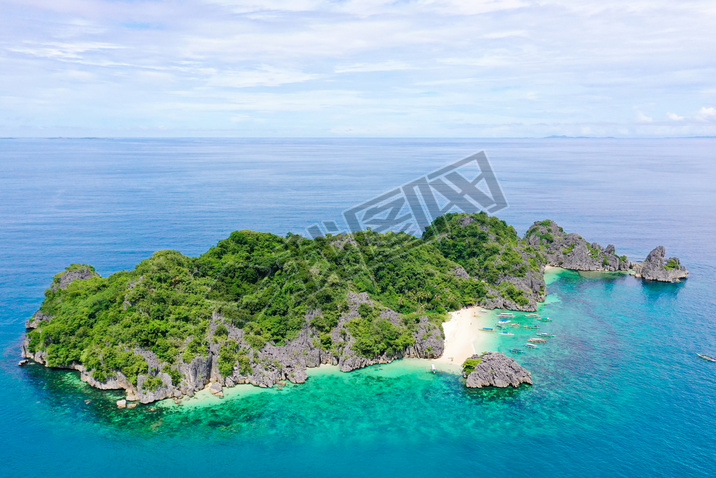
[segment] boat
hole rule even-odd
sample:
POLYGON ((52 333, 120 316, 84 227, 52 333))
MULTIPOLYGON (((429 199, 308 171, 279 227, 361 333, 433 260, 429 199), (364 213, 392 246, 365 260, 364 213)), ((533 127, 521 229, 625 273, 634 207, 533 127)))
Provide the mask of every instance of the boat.
POLYGON ((533 313, 529 313, 531 314, 527 314, 526 317, 535 318, 536 318, 540 317, 539 314, 533 313))
POLYGON ((511 322, 511 320, 507 319, 500 319, 498 323, 503 325, 507 324, 511 322))
POLYGON ((539 317, 538 320, 545 322, 551 322, 552 320, 551 318, 547 317, 539 317))
POLYGON ((528 339, 528 342, 533 343, 545 343, 547 342, 546 339, 540 338, 532 338, 528 339))
POLYGON ((494 332, 494 328, 484 327, 480 329, 480 330, 488 332, 494 332))
POLYGON ((547 333, 537 333, 536 335, 541 337, 548 338, 554 338, 555 336, 555 335, 547 333))
POLYGON ((512 322, 511 327, 520 327, 521 324, 519 323, 513 323, 512 322))
POLYGON ((499 335, 506 336, 514 336, 514 333, 507 331, 502 331, 504 332, 500 332, 499 335))
POLYGON ((523 350, 518 348, 512 348, 514 349, 510 349, 510 352, 517 354, 519 354, 523 353, 523 350))
POLYGON ((513 318, 516 316, 512 313, 501 313, 497 315, 499 316, 497 317, 504 318, 513 318))
POLYGON ((523 327, 525 328, 534 330, 539 329, 539 326, 535 325, 524 325, 523 327))
POLYGON ((698 356, 703 359, 708 361, 715 362, 716 362, 716 358, 712 357, 708 355, 702 354, 697 353, 698 356))
POLYGON ((431 364, 431 369, 432 373, 436 373, 436 368, 434 364, 431 364))
POLYGON ((539 348, 538 346, 532 343, 526 343, 525 346, 531 348, 535 349, 539 348))

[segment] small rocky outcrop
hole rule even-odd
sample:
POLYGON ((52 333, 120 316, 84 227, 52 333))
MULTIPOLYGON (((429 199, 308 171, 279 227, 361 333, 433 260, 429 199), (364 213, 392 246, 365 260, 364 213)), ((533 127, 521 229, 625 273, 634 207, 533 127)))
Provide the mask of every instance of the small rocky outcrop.
POLYGON ((586 271, 627 271, 629 267, 628 257, 616 255, 614 245, 609 244, 606 248, 596 243, 589 243, 579 235, 575 233, 568 234, 552 220, 546 220, 539 222, 535 222, 527 231, 525 239, 529 245, 540 250, 549 265, 573 270, 586 271))
POLYGON ((95 277, 99 277, 99 275, 92 266, 86 265, 81 265, 73 264, 60 274, 56 275, 50 287, 51 292, 55 292, 66 289, 71 283, 77 280, 86 280, 95 277))
POLYGON ((463 365, 463 375, 466 379, 466 387, 471 388, 495 387, 504 388, 509 386, 516 387, 523 383, 532 384, 531 373, 525 369, 513 359, 501 353, 493 352, 488 352, 483 354, 471 356, 463 365))
POLYGON ((223 388, 221 384, 217 382, 214 382, 210 384, 209 389, 210 393, 220 398, 223 398, 224 394, 223 393, 223 388))
POLYGON ((39 326, 41 322, 51 320, 52 317, 43 313, 38 310, 30 319, 25 322, 26 329, 34 329, 39 326))
POLYGON ((665 282, 677 282, 688 277, 689 273, 685 266, 681 265, 680 260, 675 257, 665 260, 665 247, 659 246, 652 250, 649 254, 644 262, 630 264, 633 271, 633 275, 638 278, 642 278, 646 280, 665 282))

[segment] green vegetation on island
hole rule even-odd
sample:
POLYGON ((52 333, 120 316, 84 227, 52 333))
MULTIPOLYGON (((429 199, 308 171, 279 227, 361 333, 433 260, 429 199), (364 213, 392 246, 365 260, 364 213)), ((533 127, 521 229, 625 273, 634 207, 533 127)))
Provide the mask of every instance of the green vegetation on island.
MULTIPOLYGON (((142 401, 151 401, 178 393, 192 393, 211 379, 227 384, 249 382, 267 387, 281 379, 305 381, 305 367, 334 362, 344 371, 405 356, 430 357, 442 354, 442 324, 449 311, 476 304, 533 311, 546 292, 542 275, 549 240, 560 233, 549 220, 527 233, 539 238, 538 244, 519 237, 513 227, 484 213, 472 214, 448 214, 435 220, 420 239, 404 233, 379 233, 371 231, 309 239, 289 233, 286 237, 251 231, 236 231, 199 257, 188 257, 176 251, 159 251, 130 271, 121 271, 102 279, 91 266, 74 264, 55 277, 37 314, 29 321, 23 354, 51 367, 70 367, 83 371, 83 379, 103 388, 131 388, 142 401)), ((570 246, 561 243, 560 249, 570 252, 570 246)))

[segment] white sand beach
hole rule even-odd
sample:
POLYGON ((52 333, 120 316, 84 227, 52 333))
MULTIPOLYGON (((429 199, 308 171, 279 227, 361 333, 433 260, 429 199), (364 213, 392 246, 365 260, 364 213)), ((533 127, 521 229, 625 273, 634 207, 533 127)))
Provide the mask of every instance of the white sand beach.
POLYGON ((479 330, 483 327, 492 327, 491 312, 476 306, 449 313, 452 318, 442 324, 445 335, 445 347, 443 355, 439 358, 431 360, 432 363, 454 365, 459 367, 463 362, 473 354, 490 350, 494 345, 494 333, 486 332, 479 330))

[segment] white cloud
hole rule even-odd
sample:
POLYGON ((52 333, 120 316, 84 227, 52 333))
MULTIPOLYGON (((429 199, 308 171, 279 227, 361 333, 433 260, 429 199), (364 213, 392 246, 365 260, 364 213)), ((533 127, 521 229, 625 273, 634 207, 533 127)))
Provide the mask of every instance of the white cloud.
POLYGON ((649 123, 653 122, 653 118, 645 114, 640 111, 637 111, 637 121, 643 123, 649 123))
POLYGON ((707 121, 716 120, 716 108, 712 107, 702 107, 696 116, 696 118, 700 120, 707 121))
POLYGON ((413 69, 414 68, 405 62, 395 61, 384 61, 386 62, 372 63, 356 63, 343 66, 339 66, 334 69, 334 73, 348 73, 371 72, 398 71, 413 69))
POLYGON ((295 83, 300 83, 320 78, 320 75, 305 73, 300 71, 283 69, 269 66, 263 66, 256 70, 236 71, 222 71, 218 72, 209 79, 208 85, 218 87, 242 88, 257 87, 273 87, 295 83))
POLYGON ((552 134, 637 135, 679 135, 716 134, 716 113, 713 80, 716 75, 716 37, 712 32, 716 11, 712 1, 700 0, 678 3, 661 0, 638 0, 625 4, 616 0, 545 0, 537 4, 522 0, 266 0, 205 0, 201 2, 118 2, 106 0, 4 0, 0 22, 0 124, 9 125, 20 116, 36 130, 64 123, 88 132, 97 124, 114 121, 121 132, 138 124, 164 124, 172 132, 193 124, 196 129, 239 121, 272 135, 300 122, 302 133, 318 136, 335 131, 353 132, 390 131, 414 135, 548 135, 552 134), (108 121, 106 111, 116 112, 108 121))

